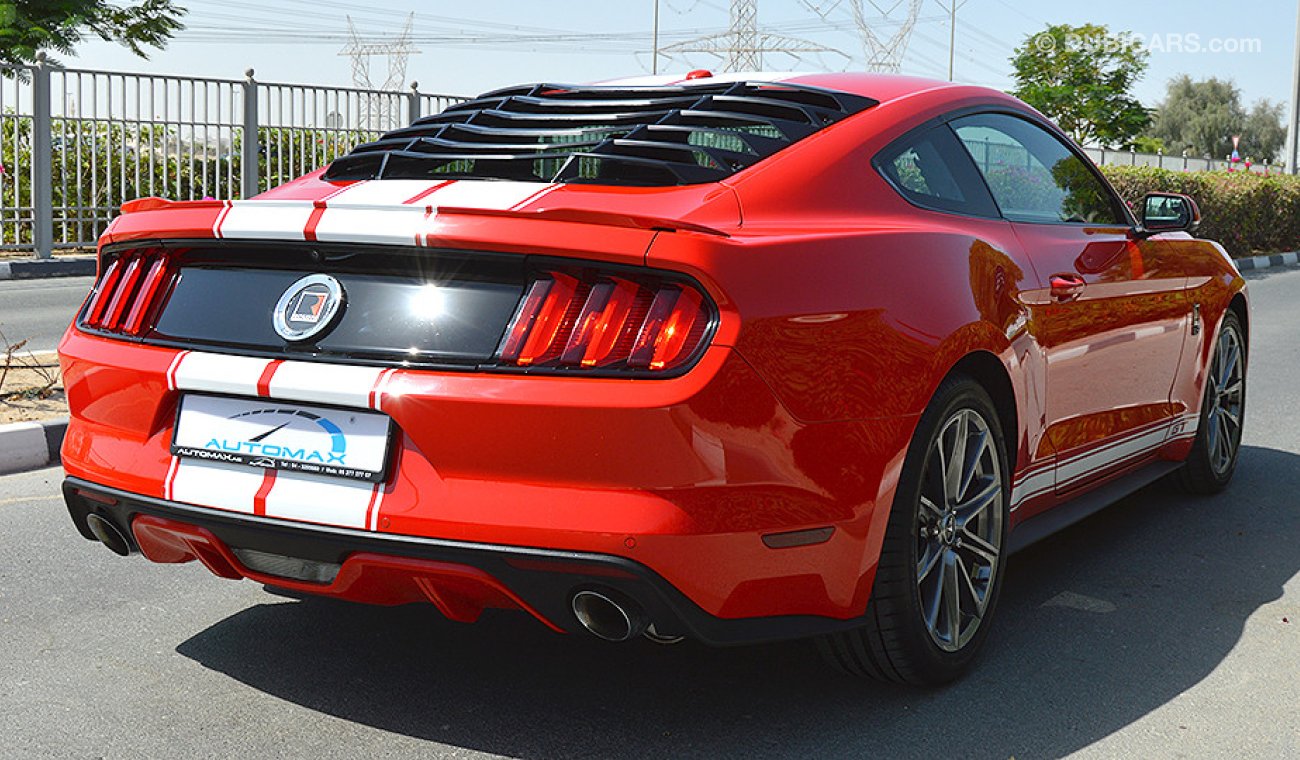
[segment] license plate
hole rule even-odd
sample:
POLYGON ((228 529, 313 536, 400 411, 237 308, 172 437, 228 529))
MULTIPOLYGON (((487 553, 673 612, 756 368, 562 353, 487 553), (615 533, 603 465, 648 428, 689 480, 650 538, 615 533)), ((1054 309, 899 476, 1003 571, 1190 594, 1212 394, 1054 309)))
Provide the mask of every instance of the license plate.
POLYGON ((392 419, 384 414, 361 410, 320 407, 279 401, 187 394, 181 398, 171 449, 172 455, 209 461, 235 463, 257 468, 291 471, 372 482, 385 480, 392 419))

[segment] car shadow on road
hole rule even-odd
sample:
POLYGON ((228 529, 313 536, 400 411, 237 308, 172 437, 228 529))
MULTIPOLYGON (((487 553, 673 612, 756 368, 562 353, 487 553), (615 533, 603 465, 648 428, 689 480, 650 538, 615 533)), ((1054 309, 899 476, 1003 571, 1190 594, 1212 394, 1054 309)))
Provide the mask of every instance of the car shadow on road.
POLYGON ((321 601, 267 603, 240 612, 183 642, 177 652, 260 691, 338 718, 444 744, 516 757, 773 756, 907 756, 1016 757, 1058 756, 1082 748, 1141 718, 1193 686, 1218 666, 1239 641, 1245 624, 1286 625, 1276 610, 1262 610, 1300 570, 1300 524, 1289 496, 1300 491, 1300 455, 1247 446, 1233 487, 1216 498, 1190 498, 1161 483, 1012 558, 991 645, 971 675, 949 688, 928 692, 857 681, 824 668, 809 645, 800 642, 717 650, 695 645, 607 644, 584 637, 555 635, 518 613, 489 614, 474 627, 449 623, 426 608, 378 609, 321 601))

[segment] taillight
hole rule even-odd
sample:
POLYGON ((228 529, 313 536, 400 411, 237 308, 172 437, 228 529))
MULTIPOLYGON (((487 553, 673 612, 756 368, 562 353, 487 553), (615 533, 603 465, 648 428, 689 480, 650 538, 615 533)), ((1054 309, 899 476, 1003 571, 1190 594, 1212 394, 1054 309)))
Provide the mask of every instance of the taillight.
POLYGON ((136 336, 141 335, 151 326, 150 317, 155 313, 159 301, 172 281, 174 274, 166 252, 154 249, 145 249, 124 253, 110 262, 99 279, 85 309, 81 326, 93 329, 136 336))
POLYGON ((694 359, 705 340, 712 321, 711 306, 701 292, 687 283, 612 274, 548 272, 530 282, 499 346, 496 358, 503 365, 556 369, 631 371, 655 374, 680 368, 694 359))

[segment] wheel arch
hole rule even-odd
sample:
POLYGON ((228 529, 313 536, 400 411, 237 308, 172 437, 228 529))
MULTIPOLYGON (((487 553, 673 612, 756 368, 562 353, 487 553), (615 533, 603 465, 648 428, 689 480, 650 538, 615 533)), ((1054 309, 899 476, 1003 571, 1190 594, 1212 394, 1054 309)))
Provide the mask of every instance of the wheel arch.
POLYGON ((1244 291, 1239 291, 1233 295, 1229 303, 1228 308, 1236 314, 1242 327, 1243 336, 1248 354, 1250 339, 1250 329, 1249 310, 1246 297, 1244 291))
POLYGON ((980 385, 989 395, 998 414, 1007 450, 1009 472, 1016 473, 1019 435, 1019 412, 1013 383, 1005 364, 992 352, 985 350, 976 350, 965 355, 951 367, 944 379, 958 374, 968 376, 980 385))

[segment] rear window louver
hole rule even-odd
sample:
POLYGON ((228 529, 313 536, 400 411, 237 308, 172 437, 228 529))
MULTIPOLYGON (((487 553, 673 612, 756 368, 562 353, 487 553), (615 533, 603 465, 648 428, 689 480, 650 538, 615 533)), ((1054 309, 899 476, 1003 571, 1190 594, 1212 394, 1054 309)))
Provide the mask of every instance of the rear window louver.
POLYGON ((668 186, 714 182, 730 176, 830 125, 877 104, 870 98, 807 86, 776 83, 737 82, 653 87, 530 85, 491 92, 383 135, 331 163, 324 180, 465 178, 646 186, 668 186))

